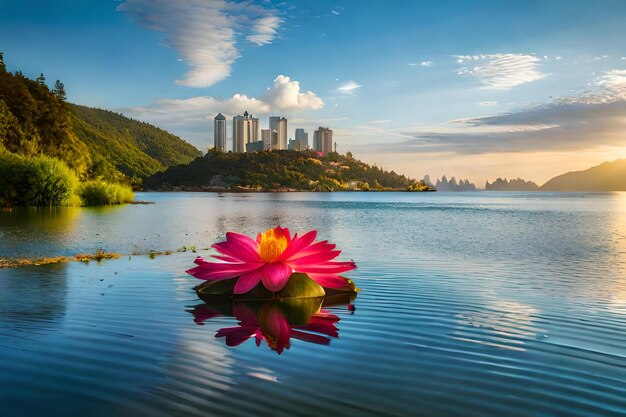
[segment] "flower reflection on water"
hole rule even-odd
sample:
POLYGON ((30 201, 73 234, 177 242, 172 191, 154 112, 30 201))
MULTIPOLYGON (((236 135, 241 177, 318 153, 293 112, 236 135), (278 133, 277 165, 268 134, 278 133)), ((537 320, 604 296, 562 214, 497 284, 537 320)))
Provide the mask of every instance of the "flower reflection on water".
POLYGON ((202 324, 206 321, 219 316, 233 316, 239 321, 237 326, 222 328, 217 331, 215 337, 224 338, 226 345, 231 347, 238 346, 250 339, 254 338, 256 345, 260 346, 263 340, 273 350, 280 354, 291 347, 291 339, 322 345, 329 345, 332 339, 339 337, 337 323, 341 320, 338 316, 321 307, 330 305, 347 304, 350 300, 344 297, 336 298, 313 298, 293 300, 249 301, 237 301, 230 303, 213 303, 199 304, 188 311, 193 315, 195 324, 202 324))

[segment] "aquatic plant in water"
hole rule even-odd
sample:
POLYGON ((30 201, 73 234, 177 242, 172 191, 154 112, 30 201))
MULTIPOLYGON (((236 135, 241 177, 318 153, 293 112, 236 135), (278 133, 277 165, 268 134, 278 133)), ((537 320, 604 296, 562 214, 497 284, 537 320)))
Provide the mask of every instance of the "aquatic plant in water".
MULTIPOLYGON (((292 237, 288 229, 278 226, 258 234, 256 240, 242 234, 231 232, 226 233, 226 241, 212 245, 221 254, 212 256, 224 262, 207 262, 201 257, 196 258, 195 262, 198 266, 187 271, 191 275, 201 280, 214 281, 236 279, 233 289, 233 294, 244 294, 250 292, 261 283, 263 287, 273 293, 277 293, 284 289, 292 277, 300 277, 305 274, 320 287, 333 288, 355 288, 351 281, 338 275, 356 268, 355 262, 332 261, 342 252, 334 249, 337 246, 326 241, 315 242, 317 231, 311 231, 301 236, 296 234, 292 237)), ((324 295, 323 291, 312 296, 324 295)))

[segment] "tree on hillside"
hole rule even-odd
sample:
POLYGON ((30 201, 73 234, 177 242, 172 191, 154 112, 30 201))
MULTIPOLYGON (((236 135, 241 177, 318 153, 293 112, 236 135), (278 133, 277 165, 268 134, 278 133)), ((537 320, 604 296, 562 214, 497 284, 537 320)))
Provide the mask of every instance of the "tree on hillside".
POLYGON ((64 101, 66 100, 66 93, 64 85, 60 80, 56 80, 54 87, 52 91, 53 93, 59 100, 64 101))

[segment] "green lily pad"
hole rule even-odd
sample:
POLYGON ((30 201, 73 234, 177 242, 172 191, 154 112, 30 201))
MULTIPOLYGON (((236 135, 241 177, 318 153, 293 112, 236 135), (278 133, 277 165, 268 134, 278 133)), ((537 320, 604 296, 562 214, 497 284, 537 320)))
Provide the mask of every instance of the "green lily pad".
POLYGON ((207 281, 194 288, 201 299, 209 299, 213 301, 220 298, 231 298, 234 300, 259 300, 282 299, 292 299, 315 298, 324 297, 330 291, 340 291, 340 294, 355 293, 356 289, 352 281, 348 280, 349 284, 345 289, 335 290, 325 289, 307 276, 309 275, 302 273, 293 273, 285 287, 278 292, 274 293, 268 290, 260 283, 248 293, 242 294, 234 294, 234 288, 237 278, 233 279, 217 281, 207 281))

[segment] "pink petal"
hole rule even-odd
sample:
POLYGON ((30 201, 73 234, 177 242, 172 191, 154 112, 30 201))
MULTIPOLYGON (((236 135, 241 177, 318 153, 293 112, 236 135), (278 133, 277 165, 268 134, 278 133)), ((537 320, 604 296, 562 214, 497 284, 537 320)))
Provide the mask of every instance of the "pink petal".
POLYGON ((250 271, 259 268, 259 264, 239 264, 217 263, 209 263, 207 262, 197 267, 188 270, 185 272, 199 279, 210 280, 220 280, 233 278, 250 271))
POLYGON ((318 264, 329 261, 337 257, 342 251, 336 250, 338 251, 333 251, 323 252, 302 257, 297 258, 292 260, 288 260, 287 263, 297 270, 296 266, 302 265, 313 264, 318 264))
POLYGON ((235 347, 241 344, 252 337, 254 337, 258 328, 257 326, 236 326, 238 327, 225 328, 219 329, 215 336, 216 337, 225 337, 227 346, 235 347))
POLYGON ((276 340, 276 346, 275 350, 280 354, 285 348, 289 349, 290 345, 291 325, 280 308, 275 304, 269 306, 269 309, 263 309, 261 315, 262 318, 261 323, 261 328, 265 335, 267 341, 267 336, 276 340))
POLYGON ((311 343, 322 345, 326 345, 330 344, 330 339, 327 337, 319 335, 304 332, 297 330, 292 330, 291 335, 292 338, 300 340, 311 343))
POLYGON ((330 244, 326 241, 322 241, 316 243, 301 250, 297 253, 294 253, 289 259, 295 259, 314 254, 326 252, 331 251, 335 249, 336 245, 330 244))
POLYGON ((339 320, 338 316, 335 320, 324 320, 326 319, 316 320, 315 316, 313 316, 307 325, 301 326, 293 326, 299 329, 323 334, 334 337, 338 337, 338 330, 335 324, 339 320))
POLYGON ((272 292, 278 292, 285 286, 292 273, 292 269, 288 266, 280 262, 276 262, 265 265, 261 270, 262 281, 265 288, 272 292))
POLYGON ((194 261, 194 262, 196 265, 200 265, 207 262, 203 257, 199 256, 197 256, 194 261))
POLYGON ((335 275, 339 273, 344 272, 351 270, 356 269, 356 265, 352 262, 328 262, 320 264, 312 265, 302 265, 297 268, 297 272, 312 274, 326 274, 335 275))
POLYGON ((235 244, 227 242, 219 242, 211 246, 224 255, 232 257, 236 259, 240 262, 259 262, 260 260, 258 253, 251 253, 247 248, 243 248, 235 243, 235 244))
POLYGON ((224 255, 211 255, 213 258, 227 262, 234 263, 240 263, 241 261, 241 260, 230 256, 224 255))
POLYGON ((250 256, 258 258, 259 256, 259 244, 253 239, 247 236, 240 233, 228 232, 226 235, 226 241, 234 248, 239 252, 247 252, 250 256))
POLYGON ((287 228, 282 228, 279 226, 277 226, 274 230, 276 235, 285 237, 289 243, 290 242, 293 241, 292 240, 289 229, 287 228))
POLYGON ((261 278, 261 271, 263 268, 258 269, 242 274, 238 279, 235 285, 234 290, 234 294, 245 294, 251 290, 260 282, 261 278))
POLYGON ((194 322, 197 324, 203 324, 207 320, 211 319, 215 317, 222 316, 222 313, 218 310, 206 304, 196 305, 192 310, 188 310, 194 317, 194 322))
POLYGON ((342 288, 348 286, 348 283, 346 279, 335 275, 315 274, 308 274, 309 277, 318 284, 323 287, 330 288, 342 288))
POLYGON ((317 233, 316 231, 311 231, 300 237, 294 237, 290 244, 283 253, 279 259, 284 260, 288 259, 301 251, 308 246, 315 240, 317 233))

